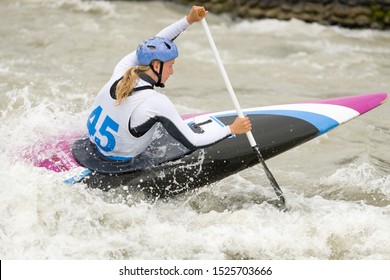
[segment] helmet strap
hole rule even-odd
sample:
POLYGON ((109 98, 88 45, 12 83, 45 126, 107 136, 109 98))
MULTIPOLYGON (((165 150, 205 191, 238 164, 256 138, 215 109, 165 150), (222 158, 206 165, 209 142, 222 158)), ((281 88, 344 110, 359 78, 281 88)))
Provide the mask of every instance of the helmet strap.
POLYGON ((159 60, 160 64, 159 72, 156 71, 153 66, 152 62, 149 64, 151 65, 149 65, 152 70, 156 76, 157 76, 158 80, 155 85, 155 86, 163 88, 165 87, 164 83, 161 82, 163 69, 164 63, 165 62, 160 61, 159 60))

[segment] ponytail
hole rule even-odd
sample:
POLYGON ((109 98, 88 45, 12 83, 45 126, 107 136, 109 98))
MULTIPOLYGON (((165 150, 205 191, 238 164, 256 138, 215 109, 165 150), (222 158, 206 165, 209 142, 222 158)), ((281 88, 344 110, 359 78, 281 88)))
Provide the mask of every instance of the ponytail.
POLYGON ((139 78, 139 74, 140 72, 144 72, 150 69, 150 67, 148 66, 134 66, 136 67, 129 68, 125 73, 121 81, 117 84, 116 89, 116 101, 118 105, 121 103, 122 99, 126 98, 126 97, 130 96, 135 86, 137 81, 139 78))

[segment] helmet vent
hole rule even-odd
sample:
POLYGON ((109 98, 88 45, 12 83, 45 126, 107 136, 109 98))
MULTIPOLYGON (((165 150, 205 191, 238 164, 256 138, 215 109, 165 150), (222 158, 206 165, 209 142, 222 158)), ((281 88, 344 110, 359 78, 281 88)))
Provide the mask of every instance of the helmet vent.
POLYGON ((156 50, 156 47, 151 45, 146 46, 151 50, 156 50))
POLYGON ((164 42, 164 43, 168 49, 171 49, 171 47, 168 43, 164 42))

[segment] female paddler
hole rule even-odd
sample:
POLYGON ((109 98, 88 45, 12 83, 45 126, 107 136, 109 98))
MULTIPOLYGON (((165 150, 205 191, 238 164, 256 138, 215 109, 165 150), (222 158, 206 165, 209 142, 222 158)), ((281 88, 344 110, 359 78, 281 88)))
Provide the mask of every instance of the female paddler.
POLYGON ((178 49, 173 41, 192 24, 199 21, 208 14, 203 7, 194 5, 188 15, 160 31, 155 37, 143 41, 135 51, 125 56, 116 66, 111 77, 98 94, 93 104, 87 123, 89 138, 103 156, 113 160, 131 160, 145 150, 150 143, 158 123, 161 123, 168 133, 190 150, 194 150, 214 144, 234 134, 242 134, 252 129, 249 118, 237 118, 230 126, 222 126, 218 129, 204 133, 196 133, 185 123, 167 96, 156 91, 155 87, 164 87, 166 82, 173 73, 173 67, 178 54, 178 49))

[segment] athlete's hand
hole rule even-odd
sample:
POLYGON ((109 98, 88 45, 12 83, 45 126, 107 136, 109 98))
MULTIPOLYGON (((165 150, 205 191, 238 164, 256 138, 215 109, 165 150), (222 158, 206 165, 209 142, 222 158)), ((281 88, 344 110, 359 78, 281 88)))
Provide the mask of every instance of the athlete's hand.
POLYGON ((245 116, 244 118, 237 117, 234 122, 230 125, 230 129, 233 135, 234 134, 243 134, 251 130, 252 129, 252 125, 250 120, 249 117, 245 116))
POLYGON ((191 10, 187 16, 187 20, 189 24, 193 24, 194 22, 198 22, 204 18, 207 14, 208 13, 203 6, 193 6, 191 10))

